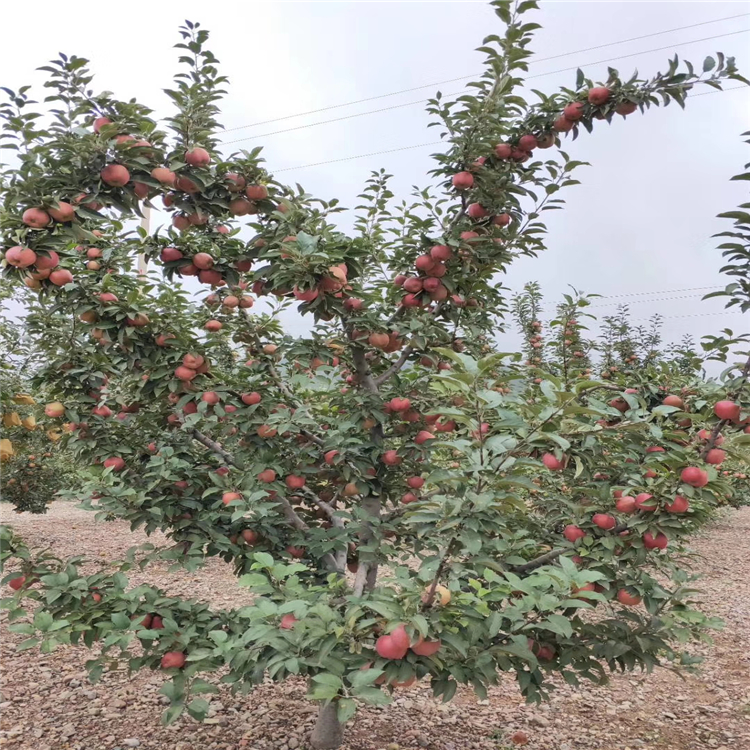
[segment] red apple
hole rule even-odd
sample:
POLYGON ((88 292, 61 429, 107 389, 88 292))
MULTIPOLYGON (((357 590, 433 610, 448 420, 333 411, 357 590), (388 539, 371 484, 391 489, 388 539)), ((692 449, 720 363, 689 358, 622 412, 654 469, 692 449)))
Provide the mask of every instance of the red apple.
POLYGON ((635 499, 635 506, 638 510, 647 511, 655 511, 658 506, 658 501, 654 499, 652 495, 648 493, 639 493, 635 499))
POLYGON ((198 147, 187 151, 184 156, 186 163, 192 166, 199 167, 205 167, 210 163, 211 159, 209 152, 202 148, 198 147))
POLYGON ((417 476, 414 476, 407 478, 406 482, 408 486, 412 489, 419 489, 425 484, 425 480, 421 477, 417 476))
POLYGON ((683 408, 684 404, 683 400, 679 397, 675 395, 669 395, 663 399, 662 404, 671 406, 679 408, 683 408))
POLYGON ((53 219, 61 223, 71 222, 75 217, 75 208, 67 202, 58 201, 56 207, 51 207, 47 209, 48 212, 53 219))
POLYGON ((160 663, 162 669, 183 668, 186 662, 186 657, 183 652, 175 651, 164 653, 160 663))
POLYGON ((124 187, 130 180, 130 174, 126 167, 118 164, 109 164, 101 170, 100 175, 103 182, 108 185, 114 187, 124 187))
POLYGON ((687 511, 689 507, 689 501, 685 497, 677 495, 671 503, 667 503, 665 506, 666 511, 672 513, 683 513, 687 511))
POLYGON ((617 522, 615 518, 612 515, 599 513, 592 516, 592 521, 595 525, 604 530, 611 530, 616 526, 617 522))
POLYGON ((619 602, 624 605, 631 606, 635 606, 641 603, 642 599, 641 597, 636 595, 632 595, 625 589, 619 589, 616 596, 619 602))
POLYGON ((574 122, 579 120, 584 116, 585 104, 582 102, 577 101, 569 103, 563 110, 563 117, 574 122))
POLYGON ((636 502, 635 498, 624 496, 619 498, 615 504, 616 510, 622 513, 627 513, 629 514, 635 512, 636 508, 636 502))
POLYGON ((542 459, 543 464, 551 471, 559 471, 565 469, 565 456, 562 457, 562 460, 558 460, 554 454, 549 453, 545 453, 542 459))
POLYGON ((585 536, 585 532, 579 527, 577 525, 569 524, 564 528, 563 533, 564 538, 570 542, 574 543, 585 536))
POLYGON ((8 264, 17 268, 26 268, 31 266, 41 259, 32 249, 19 246, 14 246, 5 251, 5 259, 8 264))
POLYGON ((416 643, 411 646, 411 650, 416 654, 420 656, 429 657, 437 653, 440 649, 442 644, 440 640, 431 641, 427 641, 420 637, 416 643))
POLYGON ((224 505, 228 505, 233 502, 242 499, 242 495, 237 492, 224 492, 222 495, 222 502, 224 505))
POLYGON ((467 209, 467 213, 469 217, 475 220, 479 220, 485 218, 489 215, 489 211, 483 206, 479 203, 470 203, 467 209))
POLYGON ((35 229, 41 229, 47 226, 51 220, 50 215, 42 209, 33 207, 25 210, 22 215, 22 222, 28 226, 35 229))
POLYGON ((242 394, 241 399, 244 404, 249 405, 255 405, 259 403, 262 399, 261 395, 256 392, 251 392, 242 394))
POLYGON ((271 469, 266 469, 257 475, 258 480, 264 483, 273 483, 276 479, 276 472, 271 469))
POLYGON ((296 475, 290 475, 285 478, 285 482, 288 488, 295 490, 300 489, 304 486, 306 481, 304 477, 296 475))
POLYGON ((589 90, 587 97, 590 103, 596 106, 600 106, 607 102, 612 92, 607 87, 596 87, 589 90))
POLYGON ((722 420, 737 422, 739 421, 740 411, 740 405, 734 402, 725 400, 716 403, 714 407, 714 412, 717 417, 722 420))
POLYGON ((645 532, 642 537, 644 545, 647 549, 666 549, 668 545, 668 538, 662 533, 658 533, 655 535, 651 532, 645 532))
POLYGON ((279 627, 282 629, 293 629, 297 621, 296 617, 293 614, 289 613, 282 616, 279 627))
POLYGON ((456 174, 452 179, 453 186, 458 190, 463 190, 470 189, 474 183, 474 177, 470 172, 464 171, 456 174))
POLYGON ((714 448, 709 450, 707 454, 705 459, 707 463, 714 465, 719 465, 723 462, 726 457, 726 452, 718 448, 714 448))
POLYGON ((111 468, 115 473, 124 469, 126 465, 124 460, 120 457, 111 457, 106 459, 103 463, 104 468, 107 469, 111 468))
POLYGON ((51 283, 57 286, 64 286, 74 281, 74 277, 70 271, 66 269, 59 269, 51 272, 48 278, 51 283))
POLYGON ((697 488, 705 486, 709 480, 707 472, 697 467, 687 467, 682 470, 680 477, 683 482, 697 488))

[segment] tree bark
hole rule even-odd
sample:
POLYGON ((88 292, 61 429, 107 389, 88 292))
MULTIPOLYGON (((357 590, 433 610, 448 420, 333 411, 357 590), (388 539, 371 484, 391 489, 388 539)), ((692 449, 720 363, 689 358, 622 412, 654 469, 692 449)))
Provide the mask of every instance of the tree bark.
POLYGON ((343 741, 343 728, 337 717, 337 702, 333 701, 327 704, 321 704, 318 715, 317 721, 310 738, 310 746, 315 750, 334 750, 340 747, 343 741))

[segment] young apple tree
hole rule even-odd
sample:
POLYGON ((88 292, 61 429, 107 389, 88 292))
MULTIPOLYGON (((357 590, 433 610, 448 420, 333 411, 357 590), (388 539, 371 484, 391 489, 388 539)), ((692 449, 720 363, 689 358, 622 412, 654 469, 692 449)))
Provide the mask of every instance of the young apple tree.
MULTIPOLYGON (((564 140, 684 99, 696 88, 740 78, 730 57, 707 58, 700 71, 675 59, 652 79, 622 79, 614 69, 599 83, 579 73, 573 86, 528 104, 522 86, 535 25, 525 19, 536 3, 493 2, 505 32, 484 39, 485 72, 464 97, 432 99, 428 107, 446 145, 435 157, 432 185, 397 207, 382 171, 368 180, 349 235, 334 222, 340 207, 277 181, 256 150, 225 154, 219 141, 219 105, 226 83, 197 23, 181 28, 181 71, 168 93, 176 108, 163 131, 143 104, 93 92, 85 59, 61 56, 46 68, 49 109, 41 117, 27 87, 11 93, 0 111, 11 165, 5 170, 1 227, 7 278, 30 289, 28 322, 47 363, 36 376, 52 396, 46 414, 64 428, 66 445, 91 465, 86 506, 171 539, 169 548, 137 550, 113 572, 83 575, 77 562, 40 557, 6 529, 12 628, 29 636, 24 645, 82 642, 102 650, 88 665, 95 680, 115 655, 132 669, 162 668, 170 679, 161 691, 173 702, 164 718, 205 717, 212 674, 241 692, 265 679, 304 678, 320 711, 311 746, 337 748, 358 703, 387 704, 393 691, 423 679, 446 701, 465 683, 483 697, 504 671, 514 674, 529 701, 547 696, 549 675, 604 682, 607 672, 693 662, 679 647, 713 623, 691 607, 689 577, 675 562, 692 522, 730 492, 730 483, 707 458, 721 436, 734 446, 749 414, 748 368, 701 392, 663 391, 660 379, 633 387, 617 378, 595 378, 587 349, 556 349, 554 367, 542 357, 495 351, 494 335, 509 304, 495 277, 517 257, 544 250, 543 211, 561 206, 560 191, 576 183, 564 140), (129 587, 129 567, 167 558, 193 571, 218 555, 255 594, 253 606, 224 611, 144 585, 129 587), (158 198, 172 223, 148 233, 134 222, 158 198), (281 313, 293 305, 306 319, 310 333, 296 338, 283 331, 281 313), (180 282, 190 276, 209 292, 200 302, 180 282), (147 258, 149 271, 136 273, 138 256, 147 258), (32 622, 25 618, 24 604, 38 607, 32 622)), ((577 342, 579 325, 569 316, 559 321, 577 342)), ((724 334, 725 351, 737 341, 724 334)))

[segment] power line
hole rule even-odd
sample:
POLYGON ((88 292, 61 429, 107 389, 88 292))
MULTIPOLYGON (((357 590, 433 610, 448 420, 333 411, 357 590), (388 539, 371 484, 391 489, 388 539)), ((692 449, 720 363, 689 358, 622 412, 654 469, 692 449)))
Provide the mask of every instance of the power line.
MULTIPOLYGON (((335 105, 331 105, 307 111, 226 129, 219 132, 233 132, 239 130, 282 121, 299 117, 363 103, 406 93, 479 76, 481 72, 466 75, 387 93, 364 98, 335 105)), ((636 41, 666 34, 744 17, 750 16, 749 12, 674 28, 595 46, 567 52, 530 61, 530 65, 563 57, 636 41)))
MULTIPOLYGON (((275 173, 292 170, 302 169, 358 159, 378 155, 413 149, 427 146, 444 144, 444 141, 437 141, 411 145, 407 146, 362 154, 354 155, 348 157, 308 164, 274 170, 275 173)), ((713 94, 724 93, 730 91, 743 89, 748 90, 747 86, 738 86, 720 90, 714 90, 697 94, 691 95, 691 98, 713 94)))
MULTIPOLYGON (((411 106, 427 103, 431 99, 422 99, 381 108, 352 114, 278 130, 228 141, 222 142, 223 146, 250 140, 255 140, 285 133, 332 123, 411 106)), ((670 50, 676 47, 742 33, 747 33, 750 29, 744 29, 701 39, 677 43, 663 47, 631 53, 598 61, 528 76, 525 80, 566 72, 580 68, 611 62, 657 51, 670 50)), ((454 92, 446 96, 457 96, 462 92, 454 92)), ((242 127, 253 127, 250 125, 242 127)), ((274 122, 275 120, 265 121, 274 122)))
POLYGON ((600 299, 613 299, 638 296, 642 296, 664 294, 670 294, 693 291, 702 291, 719 289, 724 287, 718 286, 709 286, 705 287, 679 289, 655 291, 651 292, 642 292, 613 295, 603 295, 600 299))

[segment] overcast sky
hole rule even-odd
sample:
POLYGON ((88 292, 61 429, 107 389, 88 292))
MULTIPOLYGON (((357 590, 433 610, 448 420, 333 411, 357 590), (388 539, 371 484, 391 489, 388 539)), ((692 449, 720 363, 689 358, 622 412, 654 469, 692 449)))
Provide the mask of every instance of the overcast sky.
MULTIPOLYGON (((152 3, 140 6, 88 6, 88 11, 71 13, 69 4, 38 0, 31 15, 25 3, 4 4, 4 37, 0 52, 1 84, 12 88, 44 80, 34 70, 60 51, 90 58, 96 77, 93 86, 150 105, 160 117, 169 110, 163 93, 176 67, 177 26, 187 17, 211 30, 211 46, 230 82, 223 123, 227 129, 480 72, 482 55, 474 51, 486 34, 501 32, 501 25, 484 2, 330 2, 152 3)), ((714 216, 745 200, 742 183, 728 181, 750 158, 750 150, 738 136, 750 127, 750 88, 688 100, 686 113, 674 105, 603 125, 566 147, 573 157, 593 164, 578 173, 583 184, 566 192, 567 210, 549 213, 549 250, 538 260, 520 261, 511 268, 506 284, 515 290, 536 279, 551 299, 571 285, 607 296, 724 285, 712 234, 728 226, 714 216)), ((533 86, 549 91, 575 82, 575 71, 553 72, 580 65, 593 80, 605 78, 608 64, 628 76, 635 68, 646 77, 664 68, 671 49, 698 64, 716 49, 736 57, 742 73, 750 75, 750 33, 685 44, 690 41, 750 28, 750 2, 629 2, 544 2, 531 19, 543 25, 532 47, 538 59, 574 53, 532 64, 533 86), (741 14, 746 16, 585 52, 576 51, 651 33, 741 14), (639 53, 607 64, 603 60, 639 53)), ((395 175, 393 189, 406 198, 412 185, 426 185, 432 146, 301 169, 304 165, 438 140, 436 129, 427 130, 423 104, 414 105, 237 143, 234 148, 264 145, 269 168, 282 179, 300 183, 310 192, 352 206, 370 170, 383 167, 395 175)), ((434 92, 427 89, 226 133, 228 141, 424 99, 434 92)), ((722 302, 699 302, 699 291, 629 297, 634 317, 681 316, 721 312, 722 302)), ((675 340, 687 332, 697 337, 725 326, 746 330, 742 316, 724 314, 666 318, 664 335, 675 340)), ((446 94, 461 90, 461 81, 437 86, 446 94)))

